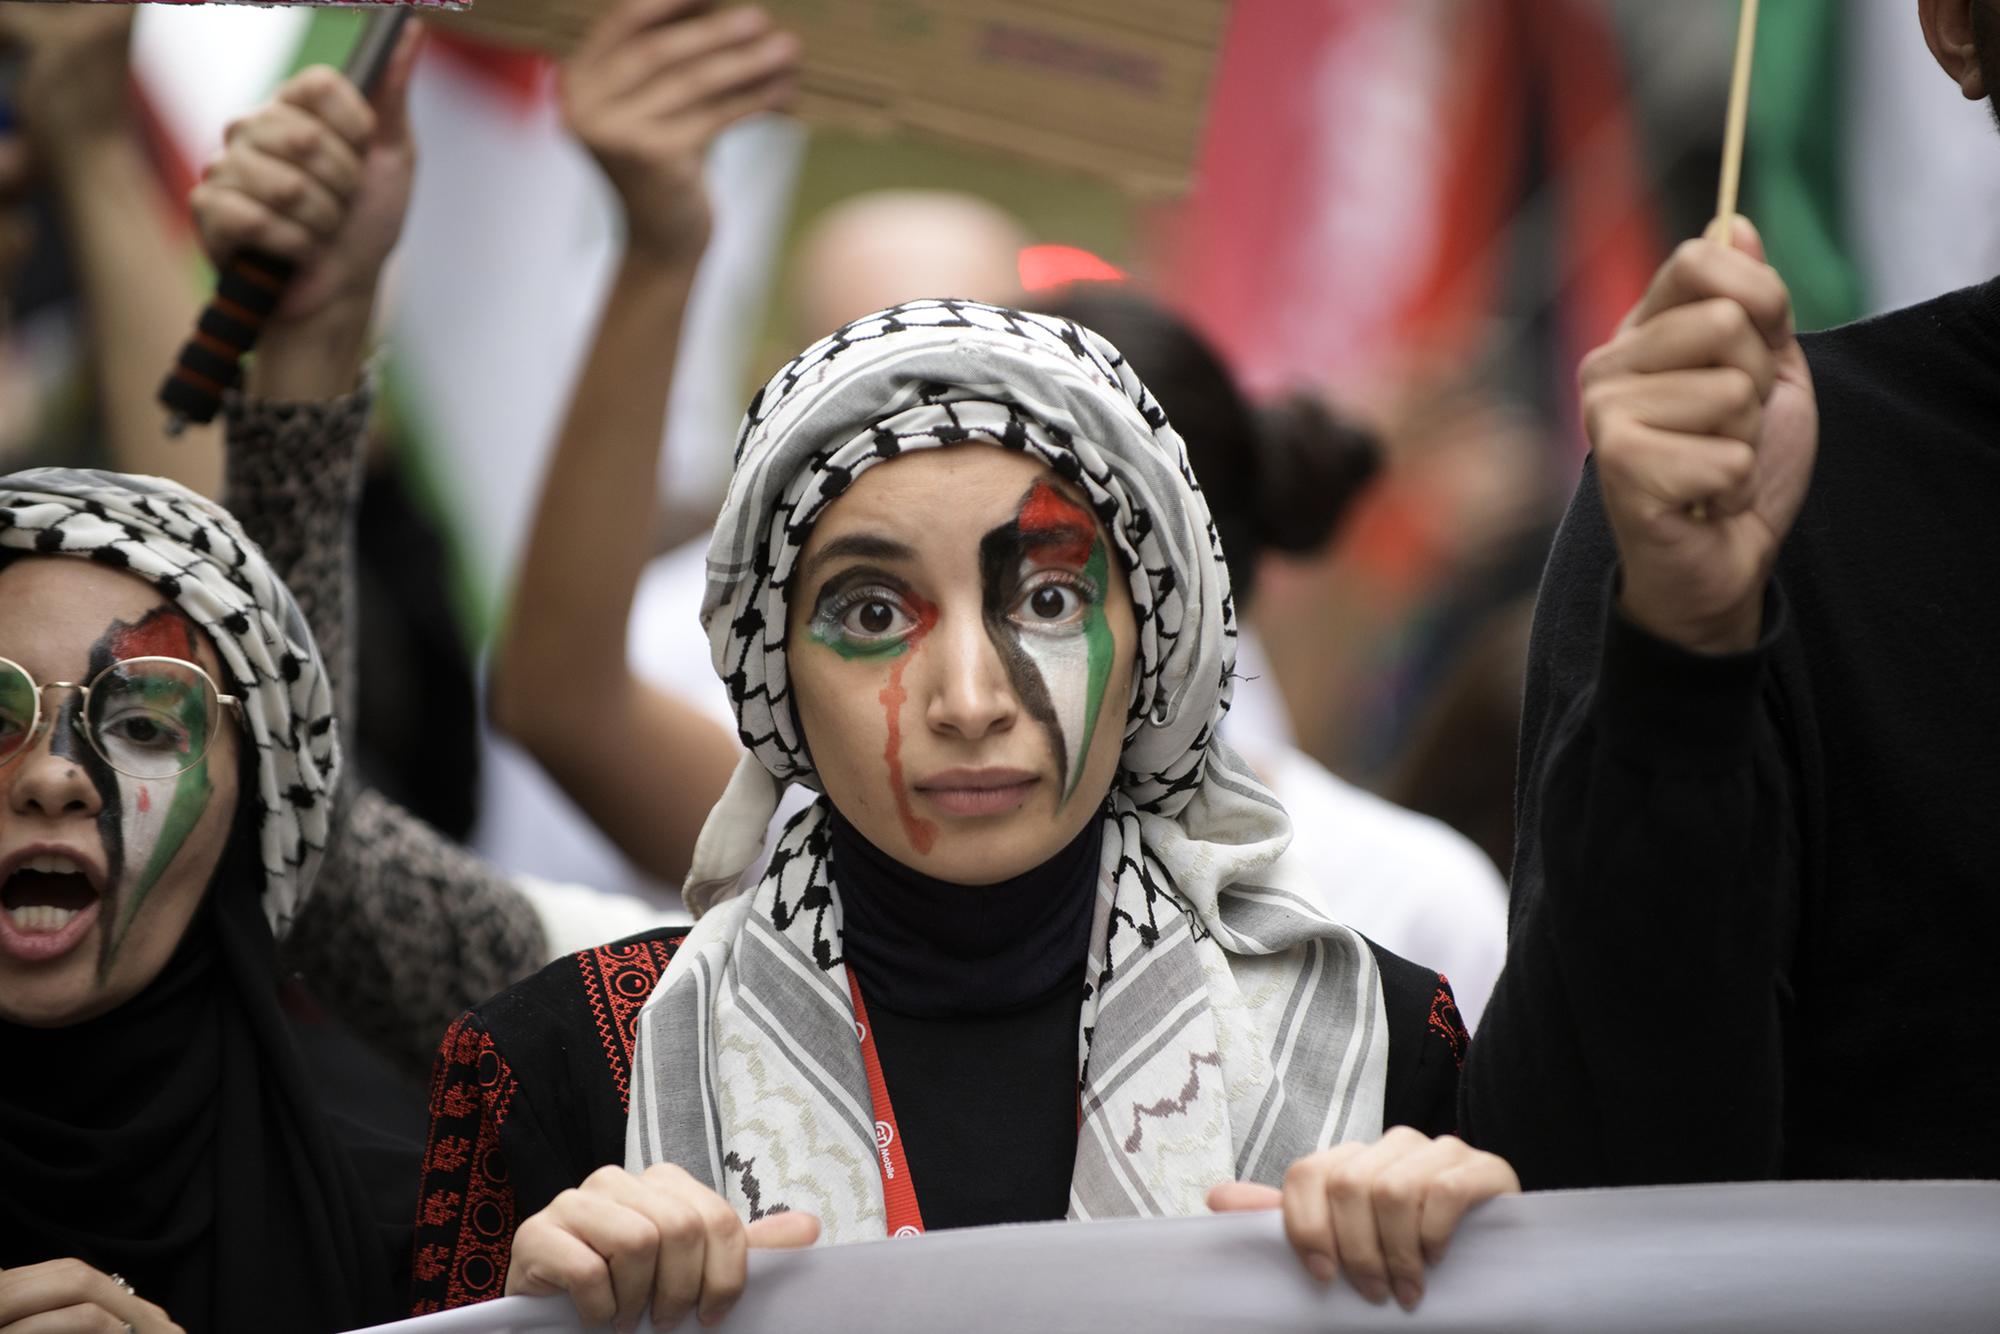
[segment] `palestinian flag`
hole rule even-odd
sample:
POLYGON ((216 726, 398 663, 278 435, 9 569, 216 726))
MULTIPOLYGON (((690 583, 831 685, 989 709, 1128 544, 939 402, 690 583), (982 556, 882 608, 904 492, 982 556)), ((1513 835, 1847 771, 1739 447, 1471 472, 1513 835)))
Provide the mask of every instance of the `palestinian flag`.
POLYGON ((1987 106, 1966 101, 1929 54, 1914 7, 1873 0, 1764 0, 1760 14, 1744 173, 1744 210, 1761 228, 1770 258, 1791 287, 1801 328, 1820 328, 1916 302, 2000 274, 2000 231, 1982 222, 2000 214, 2000 139, 1987 106))
POLYGON ((1232 13, 1194 193, 1170 223, 1162 266, 1177 304, 1209 332, 1251 388, 1264 392, 1303 383, 1364 394, 1412 366, 1466 363, 1488 350, 1496 328, 1510 331, 1550 420, 1566 420, 1576 357, 1603 338, 1644 287, 1662 253, 1630 111, 1621 53, 1604 6, 1589 0, 1484 0, 1478 5, 1330 0, 1309 6, 1246 0, 1232 13))

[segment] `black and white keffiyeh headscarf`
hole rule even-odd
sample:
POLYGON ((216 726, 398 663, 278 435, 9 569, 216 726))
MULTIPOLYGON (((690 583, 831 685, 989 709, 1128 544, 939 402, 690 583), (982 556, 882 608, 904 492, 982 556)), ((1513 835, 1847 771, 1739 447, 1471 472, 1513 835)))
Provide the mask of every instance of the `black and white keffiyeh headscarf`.
POLYGON ((1295 895, 1257 883, 1291 838, 1283 807, 1214 733, 1228 706, 1235 633, 1222 552, 1178 435, 1115 348, 1073 322, 963 301, 912 301, 855 322, 804 351, 756 395, 742 427, 731 485, 711 543, 703 620, 750 752, 703 830, 685 894, 701 918, 641 1016, 626 1158, 631 1169, 673 1161, 723 1194, 749 1219, 780 1206, 818 1214, 829 1241, 880 1238, 886 1220, 871 1105, 840 948, 840 899, 829 868, 824 798, 788 825, 761 881, 733 899, 786 781, 818 785, 791 709, 786 659, 787 586, 815 520, 863 470, 910 450, 980 442, 1030 453, 1085 494, 1128 570, 1139 641, 1120 769, 1109 801, 1079 1038, 1081 1125, 1069 1207, 1072 1218, 1199 1213, 1208 1186, 1239 1178, 1277 1183, 1292 1160, 1333 1143, 1380 1133, 1388 1039, 1375 964, 1365 941, 1295 895))
POLYGON ((255 807, 259 814, 264 908, 274 934, 281 940, 305 899, 326 847, 341 761, 331 686, 307 623, 286 587, 228 511, 169 480, 87 470, 41 468, 0 477, 0 548, 84 558, 129 572, 148 581, 207 633, 243 701, 242 714, 257 752, 255 807))

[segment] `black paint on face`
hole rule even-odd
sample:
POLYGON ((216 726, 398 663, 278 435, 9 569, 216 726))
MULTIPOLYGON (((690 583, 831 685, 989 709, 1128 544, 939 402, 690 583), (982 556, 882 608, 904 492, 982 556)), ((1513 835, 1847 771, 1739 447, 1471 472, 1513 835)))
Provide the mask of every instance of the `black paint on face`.
MULTIPOLYGON (((83 699, 80 691, 70 691, 52 721, 51 753, 81 767, 99 796, 100 810, 97 820, 105 856, 106 900, 100 910, 100 921, 115 921, 116 902, 123 869, 123 805, 117 774, 85 739, 82 730, 83 699)), ((112 933, 108 928, 100 933, 99 970, 100 978, 109 970, 112 933)), ((92 676, 98 669, 96 648, 92 649, 92 676)))
POLYGON ((1018 518, 987 533, 981 540, 982 615, 987 634, 997 650, 1015 692, 1026 712, 1046 730, 1056 762, 1059 794, 1068 791, 1068 750, 1045 680, 1021 641, 1021 631, 1008 615, 1021 595, 1024 574, 1032 553, 1050 544, 1046 536, 1025 534, 1018 518))
MULTIPOLYGON (((56 751, 83 767, 98 792, 101 806, 98 822, 105 854, 106 885, 100 911, 99 978, 108 976, 119 935, 113 924, 120 921, 124 863, 124 796, 119 776, 84 736, 78 719, 84 703, 81 692, 71 692, 59 717, 57 736, 67 748, 56 751)), ((93 679, 123 658, 161 652, 192 657, 191 625, 177 609, 162 606, 150 612, 135 623, 114 620, 91 647, 86 680, 93 679)))

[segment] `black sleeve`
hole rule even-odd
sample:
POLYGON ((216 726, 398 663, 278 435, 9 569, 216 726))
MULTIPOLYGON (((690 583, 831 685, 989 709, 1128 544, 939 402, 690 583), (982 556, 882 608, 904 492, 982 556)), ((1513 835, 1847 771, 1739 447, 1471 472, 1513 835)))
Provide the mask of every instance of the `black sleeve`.
POLYGON ((600 1166, 623 1163, 630 1072, 639 1013, 666 969, 685 932, 661 929, 567 956, 462 1016, 445 1036, 434 1065, 430 1098, 430 1128, 422 1165, 413 1265, 412 1314, 452 1308, 502 1295, 515 1228, 600 1166))
MULTIPOLYGON (((374 791, 359 786, 350 764, 327 858, 284 948, 285 963, 308 976, 315 991, 354 1031, 419 1078, 447 1025, 468 1007, 532 972, 546 959, 548 942, 534 909, 515 882, 374 791)), ((290 403, 230 396, 227 419, 226 492, 230 506, 292 594, 307 619, 335 691, 343 735, 352 738, 355 688, 352 666, 353 530, 363 444, 373 395, 366 385, 353 394, 327 401, 290 403)))
POLYGON ((1457 1098, 1462 1060, 1469 1040, 1446 977, 1402 958, 1369 941, 1380 975, 1390 1037, 1383 1129, 1405 1125, 1432 1136, 1454 1133, 1457 1127, 1457 1098))
POLYGON ((1788 994, 1783 961, 1796 895, 1795 781, 1776 719, 1784 714, 1770 662, 1785 632, 1783 601, 1775 586, 1767 602, 1764 641, 1752 652, 1721 658, 1691 654, 1642 632, 1615 611, 1616 556, 1593 473, 1587 470, 1550 556, 1531 641, 1517 796, 1517 855, 1512 879, 1508 959, 1467 1058, 1459 1119, 1468 1140, 1509 1159, 1529 1189, 1764 1178, 1778 1174, 1782 1148, 1782 1029, 1788 994))

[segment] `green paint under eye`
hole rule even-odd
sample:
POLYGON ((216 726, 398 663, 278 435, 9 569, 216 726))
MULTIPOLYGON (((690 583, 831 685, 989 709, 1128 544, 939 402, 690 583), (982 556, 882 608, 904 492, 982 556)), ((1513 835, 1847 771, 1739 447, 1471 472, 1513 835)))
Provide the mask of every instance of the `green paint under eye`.
POLYGON ((34 690, 28 679, 10 667, 0 667, 0 744, 19 733, 24 733, 35 713, 36 702, 34 690))
MULTIPOLYGON (((1072 765, 1064 801, 1073 794, 1082 774, 1082 754, 1087 752, 1093 740, 1114 658, 1115 644, 1102 596, 1091 596, 1082 626, 1087 648, 1086 706, 1078 762, 1072 765)), ((1093 544, 1083 573, 1093 588, 1101 590, 1109 587, 1107 547, 1100 535, 1093 544)))
POLYGON ((908 640, 902 636, 877 640, 859 640, 846 635, 838 626, 824 627, 816 623, 809 629, 809 636, 815 642, 831 650, 846 660, 885 660, 901 656, 908 647, 908 640))
POLYGON ((887 661, 903 655, 936 617, 936 607, 906 588, 884 589, 879 581, 872 586, 855 579, 843 588, 838 579, 828 584, 808 625, 809 638, 846 660, 887 661), (904 628, 875 636, 854 635, 844 623, 849 613, 873 602, 892 608, 896 616, 906 622, 904 628))
MULTIPOLYGON (((123 902, 106 957, 107 968, 144 900, 174 862, 205 813, 213 793, 206 754, 199 763, 170 781, 173 791, 150 856, 123 902)), ((205 701, 187 699, 177 711, 191 749, 206 749, 208 725, 205 701)), ((150 797, 143 788, 138 798, 128 798, 128 821, 135 815, 143 822, 150 814, 150 797)))

